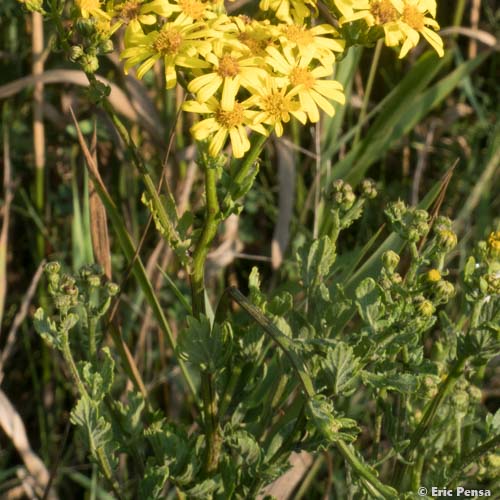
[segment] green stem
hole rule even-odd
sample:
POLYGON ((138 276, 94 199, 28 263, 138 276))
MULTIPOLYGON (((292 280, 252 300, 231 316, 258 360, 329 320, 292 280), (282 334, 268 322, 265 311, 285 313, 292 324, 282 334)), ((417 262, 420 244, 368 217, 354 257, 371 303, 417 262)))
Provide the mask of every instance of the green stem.
POLYGON ((376 75, 382 47, 383 43, 382 38, 377 42, 374 53, 366 86, 366 87, 361 110, 358 121, 358 127, 353 143, 352 148, 359 142, 362 129, 361 124, 364 122, 367 112, 369 101, 373 87, 374 81, 376 75))
POLYGON ((218 416, 219 420, 224 416, 228 409, 232 399, 235 390, 243 369, 242 363, 233 366, 233 368, 228 382, 223 393, 219 407, 219 411, 218 416))
POLYGON ((92 316, 89 320, 88 327, 89 349, 89 356, 90 360, 95 361, 97 353, 96 338, 96 327, 97 319, 92 316))
POLYGON ((220 209, 216 189, 216 168, 205 165, 206 214, 202 233, 197 243, 193 255, 192 262, 192 269, 190 274, 192 298, 192 308, 194 316, 198 317, 205 312, 205 297, 204 270, 206 258, 212 242, 217 232, 219 221, 220 209))
POLYGON ((458 358, 452 369, 445 380, 440 386, 438 393, 428 407, 422 419, 410 438, 410 442, 405 451, 404 458, 406 463, 399 462, 395 472, 395 480, 393 484, 400 485, 407 474, 409 466, 407 464, 410 460, 413 453, 419 444, 421 440, 430 428, 439 407, 442 402, 462 374, 468 357, 458 358))
POLYGON ((458 463, 454 468, 454 472, 448 482, 447 486, 453 485, 462 471, 466 467, 471 463, 478 460, 481 456, 490 451, 500 446, 500 433, 476 448, 470 452, 461 460, 458 463))
POLYGON ((335 443, 335 445, 344 458, 360 478, 365 479, 364 485, 370 489, 370 490, 375 489, 372 493, 379 493, 384 498, 392 499, 397 497, 396 492, 390 487, 384 484, 359 460, 349 445, 343 441, 340 440, 335 443))

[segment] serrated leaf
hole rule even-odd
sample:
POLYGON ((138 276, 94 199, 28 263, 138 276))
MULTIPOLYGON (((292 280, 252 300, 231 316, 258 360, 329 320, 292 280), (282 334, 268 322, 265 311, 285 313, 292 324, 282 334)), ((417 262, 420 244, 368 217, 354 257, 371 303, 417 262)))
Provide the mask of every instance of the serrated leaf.
POLYGON ((340 419, 335 417, 335 415, 332 402, 322 395, 317 395, 309 399, 306 406, 306 415, 308 420, 319 433, 331 443, 333 443, 339 440, 354 439, 354 437, 341 432, 342 427, 346 427, 350 429, 357 429, 356 422, 350 419, 340 419))
POLYGON ((414 374, 406 373, 382 374, 378 374, 365 371, 361 371, 361 375, 362 379, 365 384, 377 389, 383 389, 395 391, 404 394, 414 393, 417 389, 418 385, 418 379, 414 374))
POLYGON ((79 426, 84 434, 87 443, 91 454, 96 463, 102 464, 103 456, 111 468, 115 468, 117 463, 117 459, 114 454, 117 445, 114 442, 110 424, 101 414, 100 406, 91 400, 86 396, 82 396, 70 415, 70 421, 75 425, 79 426))
POLYGON ((114 379, 114 361, 108 347, 102 349, 103 358, 99 362, 99 371, 89 362, 84 362, 82 370, 83 378, 89 390, 89 394, 92 400, 97 401, 102 401, 105 395, 110 393, 114 379))
POLYGON ((207 479, 199 483, 193 487, 185 491, 188 498, 198 500, 196 499, 205 500, 211 498, 211 494, 215 492, 219 488, 222 486, 222 481, 219 475, 214 478, 207 479))
POLYGON ((33 322, 35 329, 49 347, 56 348, 61 351, 62 345, 60 335, 57 329, 56 323, 47 316, 42 308, 38 308, 35 313, 33 322))
POLYGON ((211 327, 210 322, 206 316, 201 316, 199 320, 190 316, 187 320, 188 326, 179 335, 177 349, 178 354, 183 360, 188 361, 200 369, 213 373, 218 369, 224 366, 231 352, 231 329, 229 323, 225 323, 221 326, 215 322, 211 327))
POLYGON ((381 301, 381 295, 374 279, 372 278, 365 278, 358 286, 355 292, 358 311, 362 319, 375 331, 377 330, 376 320, 382 315, 383 309, 381 301))
POLYGON ((328 236, 324 236, 314 241, 309 247, 302 248, 299 255, 302 265, 302 277, 304 285, 307 288, 319 282, 328 275, 336 257, 336 251, 335 246, 328 236))
POLYGON ((262 454, 261 449, 255 438, 251 434, 244 430, 240 429, 233 432, 228 436, 226 438, 227 445, 231 447, 236 454, 237 460, 241 459, 246 467, 255 467, 260 463, 262 454))
POLYGON ((329 350, 326 358, 323 363, 324 368, 328 371, 328 381, 334 395, 345 395, 354 389, 358 381, 359 363, 359 359, 354 356, 353 349, 347 344, 343 342, 339 342, 333 350, 329 350))
POLYGON ((153 460, 149 459, 144 472, 144 475, 139 484, 139 498, 147 500, 154 500, 162 498, 163 489, 169 476, 169 467, 165 464, 159 465, 155 464, 153 460))

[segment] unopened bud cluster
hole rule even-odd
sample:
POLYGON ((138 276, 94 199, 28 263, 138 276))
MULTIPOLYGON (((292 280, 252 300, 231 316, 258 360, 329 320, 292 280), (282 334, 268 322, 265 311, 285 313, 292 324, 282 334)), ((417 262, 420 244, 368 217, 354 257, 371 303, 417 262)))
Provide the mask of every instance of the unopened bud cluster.
POLYGON ((402 201, 400 200, 389 204, 385 212, 395 232, 401 236, 402 238, 411 242, 417 242, 428 233, 429 229, 429 214, 424 210, 409 207, 402 201))

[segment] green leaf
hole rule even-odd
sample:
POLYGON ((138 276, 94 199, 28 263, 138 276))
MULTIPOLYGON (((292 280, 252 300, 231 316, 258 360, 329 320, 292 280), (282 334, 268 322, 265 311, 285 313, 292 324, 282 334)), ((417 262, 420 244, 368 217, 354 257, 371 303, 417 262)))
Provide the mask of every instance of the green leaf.
POLYGON ((211 327, 209 319, 205 316, 201 316, 199 320, 191 316, 187 320, 187 327, 179 334, 177 348, 177 352, 181 359, 188 361, 202 370, 213 373, 218 369, 224 366, 231 352, 231 344, 230 339, 232 335, 230 324, 226 322, 222 325, 216 323, 211 327))
POLYGON ((362 370, 361 375, 363 383, 377 389, 383 389, 395 391, 404 394, 414 393, 417 389, 418 385, 418 379, 414 374, 408 373, 378 374, 362 370))
POLYGON ((249 467, 254 468, 260 463, 262 455, 261 449, 255 438, 245 430, 239 429, 226 436, 226 442, 228 446, 232 448, 235 453, 236 460, 241 460, 245 467, 249 467))
POLYGON ((320 282, 328 275, 336 257, 335 249, 335 245, 328 236, 324 236, 314 241, 309 247, 303 247, 299 252, 299 258, 302 264, 302 277, 305 288, 308 288, 320 282))
POLYGON ((100 405, 91 400, 86 396, 82 396, 70 415, 70 421, 81 428, 93 459, 97 463, 102 467, 103 463, 109 467, 109 471, 103 473, 107 475, 111 476, 111 469, 115 468, 118 462, 117 457, 113 454, 117 446, 114 441, 111 428, 111 424, 101 415, 101 409, 100 405))
POLYGON ((333 443, 339 440, 345 441, 346 439, 352 441, 355 439, 355 432, 357 432, 357 426, 355 421, 350 419, 336 418, 333 408, 333 403, 322 395, 316 395, 309 399, 306 406, 306 415, 308 420, 329 443, 333 443), (342 428, 350 429, 353 433, 349 434, 341 432, 342 428))
POLYGON ((149 459, 145 468, 144 475, 139 484, 139 492, 138 497, 147 500, 155 500, 165 497, 162 495, 164 487, 169 476, 169 468, 167 464, 158 465, 154 463, 154 460, 149 459))
POLYGON ((189 499, 200 500, 206 500, 213 497, 211 496, 216 490, 222 486, 222 481, 219 475, 214 478, 207 479, 197 484, 193 487, 189 489, 184 492, 189 499))
POLYGON ((114 379, 114 361, 108 347, 104 347, 102 350, 102 358, 99 362, 99 370, 89 362, 84 362, 82 372, 83 378, 89 390, 89 394, 92 400, 97 401, 102 401, 106 395, 110 393, 114 379))
POLYGON ((377 320, 382 316, 384 309, 382 304, 380 291, 374 279, 372 278, 367 278, 358 285, 355 292, 356 296, 356 304, 360 315, 363 320, 370 325, 373 331, 377 331, 377 320))
POLYGON ((360 360, 354 356, 352 347, 343 342, 339 342, 333 350, 329 350, 326 358, 323 363, 324 367, 328 373, 327 382, 332 389, 333 394, 347 396, 357 385, 360 360))
POLYGON ((38 308, 34 316, 34 326, 36 331, 42 338, 47 345, 52 348, 57 348, 58 350, 62 350, 62 340, 57 328, 56 323, 47 316, 42 308, 38 308))

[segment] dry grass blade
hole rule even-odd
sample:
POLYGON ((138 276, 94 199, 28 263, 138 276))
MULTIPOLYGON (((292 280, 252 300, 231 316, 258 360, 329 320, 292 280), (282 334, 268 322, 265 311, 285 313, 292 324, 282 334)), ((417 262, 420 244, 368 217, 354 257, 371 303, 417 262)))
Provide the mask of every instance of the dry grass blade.
POLYGON ((276 152, 278 159, 279 191, 279 208, 278 215, 272 239, 271 254, 271 260, 273 269, 279 268, 283 260, 283 256, 289 241, 290 235, 290 226, 293 210, 295 175, 296 168, 295 163, 295 156, 292 150, 279 140, 275 142, 276 146, 276 152))
MULTIPOLYGON (((112 276, 111 255, 107 219, 105 208, 95 189, 93 180, 90 177, 88 181, 89 187, 89 213, 92 244, 94 255, 96 260, 102 267, 107 278, 111 280, 112 276)), ((94 122, 94 128, 91 147, 91 153, 95 163, 96 172, 99 176, 98 168, 97 153, 97 138, 96 125, 94 122)))
POLYGON ((268 495, 269 495, 280 500, 286 500, 292 497, 292 495, 295 489, 300 483, 313 462, 313 458, 311 454, 305 451, 299 453, 293 452, 290 457, 289 461, 291 468, 284 474, 272 483, 266 487, 258 497, 261 500, 268 495))
POLYGON ((457 26, 448 27, 440 31, 440 35, 445 36, 459 34, 471 38, 475 39, 488 46, 494 48, 498 51, 500 49, 499 44, 495 36, 490 33, 483 30, 457 26))
MULTIPOLYGON (((20 416, 4 392, 0 388, 0 426, 11 441, 25 464, 26 468, 34 482, 35 492, 40 498, 44 493, 49 481, 49 473, 46 467, 40 458, 33 451, 29 442, 24 424, 20 416)), ((56 500, 58 497, 54 491, 49 491, 47 498, 50 500, 56 500)))
POLYGON ((40 278, 42 277, 45 260, 43 260, 40 264, 35 274, 23 299, 19 310, 15 317, 9 332, 3 349, 0 355, 0 386, 4 377, 3 368, 13 349, 16 337, 16 334, 18 329, 25 319, 30 305, 37 288, 40 278))
POLYGON ((3 152, 4 174, 3 182, 4 188, 4 204, 2 208, 3 220, 0 235, 0 334, 7 290, 7 282, 6 273, 7 269, 6 265, 8 241, 8 236, 10 217, 10 209, 13 196, 11 182, 11 169, 10 144, 9 127, 5 126, 3 129, 3 152))
MULTIPOLYGON (((100 76, 96 75, 97 80, 109 86, 111 90, 108 100, 114 109, 123 116, 132 121, 137 122, 142 125, 155 142, 162 145, 164 141, 164 132, 161 126, 151 124, 151 119, 147 112, 139 108, 135 109, 128 97, 122 89, 115 84, 100 76)), ((0 86, 0 99, 4 99, 13 96, 28 87, 40 82, 44 84, 63 83, 67 83, 87 87, 89 83, 84 71, 74 70, 48 70, 38 76, 30 75, 0 86)))
MULTIPOLYGON (((132 355, 123 339, 117 322, 114 319, 109 325, 110 331, 116 346, 119 351, 126 366, 138 390, 147 398, 147 392, 141 376, 132 355)), ((108 191, 101 178, 91 153, 86 143, 73 110, 70 108, 71 113, 77 133, 80 146, 85 157, 88 169, 95 184, 99 186, 99 189, 109 197, 108 191)))
POLYGON ((43 54, 44 46, 43 17, 41 13, 33 11, 32 16, 33 27, 32 36, 32 53, 33 57, 32 72, 33 76, 36 80, 33 96, 33 139, 35 162, 35 168, 39 169, 43 169, 45 164, 45 134, 43 121, 44 89, 44 82, 38 77, 43 74, 44 68, 43 54))

